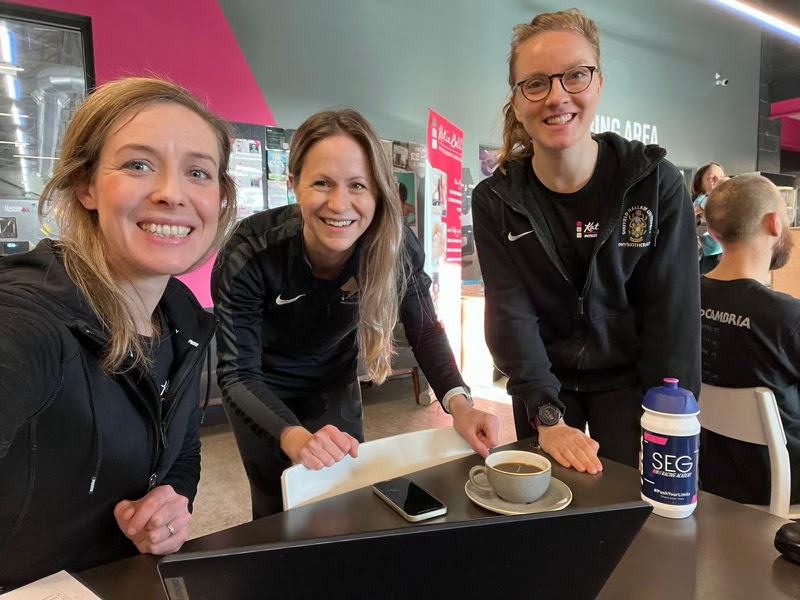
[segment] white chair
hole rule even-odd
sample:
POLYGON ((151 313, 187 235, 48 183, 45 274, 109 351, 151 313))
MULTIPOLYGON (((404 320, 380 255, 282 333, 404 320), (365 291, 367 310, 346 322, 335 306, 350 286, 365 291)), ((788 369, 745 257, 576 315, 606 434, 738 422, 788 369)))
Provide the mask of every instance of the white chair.
POLYGON ((281 480, 283 505, 285 510, 310 503, 389 479, 434 466, 469 455, 474 452, 467 442, 451 426, 397 435, 359 444, 358 458, 354 459, 348 455, 333 466, 316 471, 308 469, 302 465, 294 465, 283 472, 281 480))
POLYGON ((700 409, 699 419, 703 428, 727 437, 755 444, 767 446, 770 458, 771 483, 770 506, 748 505, 780 517, 793 519, 800 518, 800 504, 790 505, 791 471, 785 435, 774 394, 769 388, 761 387, 735 389, 702 384, 699 403, 700 409))

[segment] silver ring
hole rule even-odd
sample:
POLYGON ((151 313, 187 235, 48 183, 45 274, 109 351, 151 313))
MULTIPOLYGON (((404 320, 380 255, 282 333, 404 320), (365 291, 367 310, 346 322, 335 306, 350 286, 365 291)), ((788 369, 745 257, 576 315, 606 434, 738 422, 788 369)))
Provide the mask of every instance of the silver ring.
POLYGON ((175 530, 173 526, 169 523, 167 523, 166 526, 169 532, 169 537, 171 537, 175 532, 175 530))

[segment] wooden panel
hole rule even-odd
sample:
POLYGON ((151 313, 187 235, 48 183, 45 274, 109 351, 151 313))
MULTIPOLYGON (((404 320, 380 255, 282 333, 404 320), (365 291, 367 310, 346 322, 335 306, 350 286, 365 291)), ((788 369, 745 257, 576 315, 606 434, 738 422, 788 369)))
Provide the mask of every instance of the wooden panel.
POLYGON ((792 228, 791 232, 794 242, 794 250, 788 263, 781 269, 772 272, 772 288, 777 291, 789 294, 800 299, 800 228, 792 228))
POLYGON ((484 337, 484 314, 485 300, 483 295, 462 295, 462 374, 468 385, 488 387, 492 386, 493 361, 484 337))

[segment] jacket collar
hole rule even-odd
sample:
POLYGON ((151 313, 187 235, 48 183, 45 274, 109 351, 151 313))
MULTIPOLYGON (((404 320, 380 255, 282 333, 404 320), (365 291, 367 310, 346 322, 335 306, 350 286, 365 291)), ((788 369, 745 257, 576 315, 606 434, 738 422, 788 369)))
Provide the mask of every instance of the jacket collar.
MULTIPOLYGON (((308 293, 313 287, 319 285, 319 280, 315 277, 304 246, 302 231, 302 218, 300 218, 300 225, 290 238, 287 251, 288 264, 285 271, 286 275, 281 287, 281 295, 286 298, 292 298, 300 294, 308 293)), ((353 277, 358 278, 358 272, 359 258, 363 241, 363 236, 357 240, 355 249, 347 261, 342 272, 335 280, 341 284, 346 282, 353 277)))
MULTIPOLYGON (((608 145, 610 151, 616 153, 620 169, 618 184, 622 190, 626 189, 645 173, 666 156, 666 150, 657 145, 646 145, 637 141, 630 141, 612 132, 605 132, 598 134, 593 134, 594 139, 603 139, 608 145)), ((523 196, 522 192, 526 183, 526 169, 529 158, 523 161, 505 162, 506 173, 502 173, 498 168, 489 179, 489 185, 506 203, 515 208, 521 208, 523 196)))
MULTIPOLYGON (((8 296, 8 301, 39 306, 52 313, 76 336, 89 339, 103 347, 108 341, 99 321, 86 299, 66 272, 58 246, 52 239, 43 239, 32 252, 0 258, 0 287, 8 296)), ((166 317, 174 334, 178 330, 179 339, 183 339, 188 346, 207 338, 215 326, 216 320, 214 316, 202 309, 193 295, 183 283, 171 277, 159 304, 166 317)), ((0 301, 4 301, 3 295, 0 291, 0 301)))

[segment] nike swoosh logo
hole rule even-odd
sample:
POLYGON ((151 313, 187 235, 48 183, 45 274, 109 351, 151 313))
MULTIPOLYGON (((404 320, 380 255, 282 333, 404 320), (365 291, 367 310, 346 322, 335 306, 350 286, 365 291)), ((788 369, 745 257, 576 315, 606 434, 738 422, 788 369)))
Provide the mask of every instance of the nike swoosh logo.
POLYGON ((284 299, 279 295, 276 299, 276 304, 279 305, 284 305, 292 303, 305 296, 307 294, 300 294, 294 298, 288 299, 284 299))
POLYGON ((533 233, 533 230, 532 230, 516 235, 511 234, 509 231, 508 236, 508 240, 512 242, 517 240, 531 233, 533 233))

